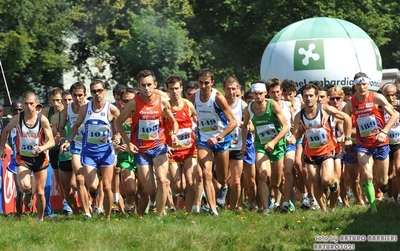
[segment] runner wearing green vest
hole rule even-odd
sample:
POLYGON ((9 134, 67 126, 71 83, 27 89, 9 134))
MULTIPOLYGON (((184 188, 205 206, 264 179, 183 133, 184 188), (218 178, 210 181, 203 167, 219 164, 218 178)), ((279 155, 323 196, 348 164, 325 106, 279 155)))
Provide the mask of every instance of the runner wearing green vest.
MULTIPOLYGON (((252 92, 254 99, 254 101, 250 103, 248 107, 244 112, 244 119, 242 127, 242 138, 244 142, 248 132, 248 126, 250 119, 255 127, 256 168, 258 176, 257 183, 257 189, 262 205, 263 211, 265 214, 269 214, 268 192, 267 181, 271 174, 271 167, 277 169, 275 168, 283 167, 283 158, 285 154, 286 147, 285 136, 288 132, 289 128, 281 107, 275 100, 265 98, 267 93, 266 88, 265 81, 260 80, 252 84, 252 92)), ((246 152, 246 146, 244 144, 241 151, 246 152)))

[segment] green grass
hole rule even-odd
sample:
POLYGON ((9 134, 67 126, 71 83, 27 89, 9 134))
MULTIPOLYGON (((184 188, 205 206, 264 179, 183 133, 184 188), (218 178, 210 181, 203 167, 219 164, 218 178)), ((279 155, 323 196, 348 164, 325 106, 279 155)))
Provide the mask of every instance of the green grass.
MULTIPOLYGON (((324 213, 320 211, 303 211, 299 209, 294 213, 286 214, 272 213, 268 216, 249 211, 239 212, 221 211, 219 217, 213 217, 205 213, 197 215, 186 215, 182 212, 178 212, 165 216, 160 220, 151 214, 142 218, 135 216, 113 214, 110 222, 106 222, 101 216, 96 216, 92 219, 86 220, 81 216, 68 217, 64 216, 46 220, 40 224, 33 216, 25 216, 20 219, 13 216, 3 215, 0 219, 0 250, 132 250, 301 250, 313 250, 316 236, 363 235, 380 234, 400 235, 399 207, 382 203, 378 205, 379 213, 371 216, 367 207, 337 208, 334 212, 324 213)), ((400 250, 400 243, 345 242, 355 244, 356 250, 400 250)))

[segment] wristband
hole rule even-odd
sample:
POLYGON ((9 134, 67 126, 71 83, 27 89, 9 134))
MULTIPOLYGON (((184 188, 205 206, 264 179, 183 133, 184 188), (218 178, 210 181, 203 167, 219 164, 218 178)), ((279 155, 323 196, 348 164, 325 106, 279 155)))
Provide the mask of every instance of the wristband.
POLYGON ((386 135, 388 134, 385 130, 381 130, 380 132, 386 135))
POLYGON ((346 137, 345 140, 350 140, 351 142, 352 138, 350 137, 346 137))

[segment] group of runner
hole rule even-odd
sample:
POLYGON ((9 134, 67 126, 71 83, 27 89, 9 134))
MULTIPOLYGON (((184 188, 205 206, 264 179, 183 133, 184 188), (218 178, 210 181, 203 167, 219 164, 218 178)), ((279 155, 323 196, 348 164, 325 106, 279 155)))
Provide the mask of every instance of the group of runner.
POLYGON ((369 79, 365 73, 356 73, 351 94, 337 86, 323 87, 316 80, 301 88, 300 97, 296 96, 296 83, 290 80, 271 79, 253 81, 250 91, 243 93, 238 79, 231 75, 223 80, 223 94, 214 88, 214 72, 206 68, 197 72, 197 81, 191 81, 185 87, 179 76, 167 77, 165 92, 160 91, 154 73, 148 70, 141 71, 137 76, 137 89, 119 85, 113 89, 115 104, 106 101, 106 85, 100 80, 91 81, 90 88, 91 100, 87 102, 86 87, 82 82, 74 83, 67 92, 55 87, 50 94, 51 108, 38 112, 36 94, 31 91, 24 92, 21 101, 13 102, 13 116, 1 133, 0 156, 4 160, 6 147, 11 147, 13 151, 11 164, 14 168, 17 187, 17 211, 21 214, 22 198, 26 207, 31 207, 32 193, 35 194, 39 221, 43 221, 46 200, 44 189, 47 173, 45 169, 51 164, 65 204, 64 208, 67 213, 80 214, 80 208, 85 217, 91 218, 93 212, 103 213, 108 221, 114 207, 123 212, 135 210, 140 215, 146 214, 151 206, 160 218, 166 211, 166 207, 173 211, 180 207, 188 213, 197 213, 204 209, 217 217, 219 209, 239 210, 245 204, 249 210, 269 214, 272 210, 282 212, 294 212, 296 195, 300 193, 302 209, 334 209, 339 201, 349 207, 348 190, 353 192, 356 204, 361 205, 368 202, 373 213, 377 212, 375 184, 381 192, 388 193, 389 203, 400 203, 400 194, 394 199, 400 188, 400 126, 397 106, 396 85, 386 84, 382 90, 383 95, 369 91, 369 79), (35 181, 32 189, 31 172, 35 181), (80 198, 78 205, 75 194, 80 198))

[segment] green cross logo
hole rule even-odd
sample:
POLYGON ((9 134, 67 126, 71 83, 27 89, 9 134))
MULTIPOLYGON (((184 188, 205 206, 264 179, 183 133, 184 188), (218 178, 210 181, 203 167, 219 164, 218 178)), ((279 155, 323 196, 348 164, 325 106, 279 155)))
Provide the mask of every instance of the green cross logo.
POLYGON ((324 50, 324 44, 322 39, 317 39, 315 40, 302 40, 296 41, 294 53, 294 71, 309 70, 318 70, 325 69, 324 50))

